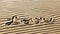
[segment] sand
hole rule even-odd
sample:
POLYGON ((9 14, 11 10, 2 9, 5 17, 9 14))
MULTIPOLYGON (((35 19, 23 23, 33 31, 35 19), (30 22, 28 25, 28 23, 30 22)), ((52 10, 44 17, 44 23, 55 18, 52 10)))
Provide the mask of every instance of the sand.
POLYGON ((59 22, 60 18, 60 0, 0 0, 0 34, 60 34, 60 22, 59 24, 60 20, 59 22), (20 16, 23 16, 23 18, 27 17, 28 18, 41 17, 50 18, 51 17, 55 19, 56 19, 54 23, 55 24, 48 24, 46 25, 40 24, 26 25, 23 24, 22 26, 21 23, 20 23, 16 25, 11 25, 7 26, 5 25, 6 21, 6 20, 9 21, 6 19, 10 18, 9 19, 13 16, 16 15, 18 15, 21 19, 22 17, 20 16))

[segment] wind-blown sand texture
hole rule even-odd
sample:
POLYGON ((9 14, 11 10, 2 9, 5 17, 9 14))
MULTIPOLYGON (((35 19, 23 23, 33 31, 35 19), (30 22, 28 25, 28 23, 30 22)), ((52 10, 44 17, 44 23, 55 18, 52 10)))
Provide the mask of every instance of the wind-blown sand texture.
POLYGON ((60 34, 60 0, 0 0, 0 34, 60 34), (14 25, 6 26, 4 25, 6 21, 3 20, 3 22, 1 18, 4 18, 2 19, 6 18, 10 18, 14 15, 17 15, 21 17, 21 16, 26 17, 30 18, 29 17, 35 18, 33 17, 46 17, 47 18, 52 17, 57 20, 54 22, 56 23, 52 24, 45 25, 41 24, 43 25, 38 24, 30 25, 20 25, 22 24, 14 25))

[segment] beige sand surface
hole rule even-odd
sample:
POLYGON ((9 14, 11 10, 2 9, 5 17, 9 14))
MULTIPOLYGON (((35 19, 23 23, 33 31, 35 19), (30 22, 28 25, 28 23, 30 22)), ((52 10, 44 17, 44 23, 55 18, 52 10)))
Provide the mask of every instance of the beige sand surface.
MULTIPOLYGON (((60 0, 0 0, 0 34, 60 34, 60 20, 59 22, 60 18, 60 0), (47 17, 45 18, 54 17, 52 18, 56 19, 55 24, 42 25, 38 24, 30 25, 20 25, 22 24, 14 25, 6 26, 4 25, 6 21, 2 21, 1 17, 2 18, 11 18, 14 14, 15 15, 27 17, 33 17, 31 18, 38 17, 47 17), (24 15, 21 15, 22 14, 24 15)), ((5 19, 3 19, 3 20, 4 20, 5 19)))

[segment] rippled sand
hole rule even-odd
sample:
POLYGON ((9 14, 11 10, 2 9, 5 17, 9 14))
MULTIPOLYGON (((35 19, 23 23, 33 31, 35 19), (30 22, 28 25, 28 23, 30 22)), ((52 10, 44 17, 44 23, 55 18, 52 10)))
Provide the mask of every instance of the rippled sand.
POLYGON ((0 0, 0 33, 3 34, 60 34, 60 22, 59 24, 60 20, 59 22, 60 18, 60 0, 0 0), (29 17, 35 18, 33 17, 44 17, 48 18, 51 17, 55 19, 56 19, 55 24, 51 24, 45 25, 41 24, 43 25, 38 24, 30 25, 20 25, 22 24, 14 25, 6 26, 4 25, 6 21, 5 20, 4 22, 4 18, 8 19, 6 18, 10 18, 14 15, 17 15, 21 17, 22 18, 21 16, 23 16, 23 18, 26 17, 30 18, 29 17), (1 19, 2 17, 3 19, 3 20, 1 19))

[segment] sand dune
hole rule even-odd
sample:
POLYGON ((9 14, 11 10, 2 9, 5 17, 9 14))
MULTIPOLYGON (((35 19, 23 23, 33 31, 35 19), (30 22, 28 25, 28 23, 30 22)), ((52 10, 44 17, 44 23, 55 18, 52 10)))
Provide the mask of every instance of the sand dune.
POLYGON ((60 22, 59 24, 60 20, 59 22, 60 18, 60 0, 0 0, 0 17, 1 19, 2 17, 3 19, 4 20, 0 19, 0 33, 3 34, 60 34, 60 22), (30 18, 30 17, 34 18, 35 17, 44 17, 48 18, 51 17, 55 19, 56 19, 56 20, 55 24, 51 24, 45 25, 41 24, 43 25, 38 24, 28 25, 20 25, 22 24, 14 25, 7 26, 3 25, 7 22, 6 21, 5 22, 4 19, 5 17, 6 18, 5 20, 7 19, 8 18, 10 18, 15 15, 22 16, 30 18))

